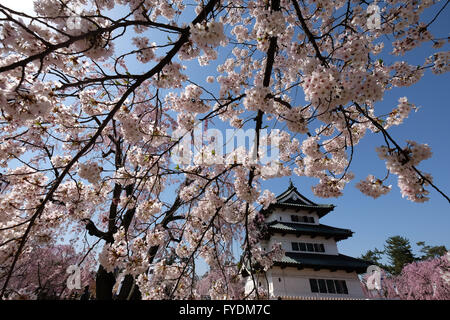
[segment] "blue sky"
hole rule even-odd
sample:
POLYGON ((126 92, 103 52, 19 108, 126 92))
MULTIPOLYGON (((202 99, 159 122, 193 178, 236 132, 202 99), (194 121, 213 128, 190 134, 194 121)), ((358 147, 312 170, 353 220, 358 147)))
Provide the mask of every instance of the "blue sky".
MULTIPOLYGON (((344 254, 358 256, 367 250, 376 247, 381 249, 385 240, 392 235, 400 235, 410 239, 414 249, 416 241, 424 241, 430 245, 444 245, 450 249, 450 205, 440 194, 429 188, 431 200, 425 203, 413 203, 401 197, 397 184, 397 177, 392 174, 387 183, 392 185, 392 192, 375 200, 360 193, 355 187, 355 183, 364 178, 370 173, 383 178, 385 174, 384 162, 378 158, 374 148, 384 143, 380 134, 368 134, 356 148, 351 169, 357 177, 345 189, 342 198, 320 199, 312 195, 311 186, 317 183, 316 179, 293 176, 292 180, 302 194, 316 202, 336 205, 336 209, 322 219, 322 223, 338 227, 348 228, 355 232, 353 238, 339 242, 339 249, 344 254)), ((419 83, 407 88, 397 88, 386 93, 383 101, 376 104, 377 114, 386 113, 396 106, 399 97, 407 96, 409 101, 420 107, 417 112, 412 112, 409 118, 402 125, 389 129, 391 134, 403 147, 407 139, 429 144, 433 152, 433 157, 420 163, 419 169, 432 174, 436 185, 448 195, 450 191, 450 145, 449 141, 450 137, 450 74, 435 75, 426 70, 425 75, 419 83)), ((425 58, 434 52, 448 50, 449 44, 438 50, 432 49, 427 43, 403 58, 411 64, 422 64, 425 58)), ((447 8, 431 27, 431 32, 438 38, 447 37, 450 25, 450 8, 447 8)), ((288 187, 288 177, 267 181, 262 184, 263 189, 268 189, 278 195, 288 187)), ((200 68, 195 60, 186 64, 198 69, 193 79, 204 84, 207 76, 211 74, 217 64, 213 63, 210 67, 200 68)), ((386 64, 399 59, 389 55, 390 47, 386 47, 381 56, 386 64)), ((221 51, 218 63, 222 62, 229 56, 229 52, 221 51)), ((130 60, 132 70, 142 70, 142 65, 130 60)), ((427 13, 425 21, 430 21, 432 16, 427 13)), ((13 1, 0 0, 1 3, 11 4, 13 1)), ((24 1, 20 4, 25 7, 31 1, 24 1)), ((161 38, 155 35, 153 41, 161 38)), ((298 104, 305 103, 299 98, 298 104)), ((129 49, 129 41, 124 48, 129 49)), ((443 1, 437 7, 442 7, 443 1)))

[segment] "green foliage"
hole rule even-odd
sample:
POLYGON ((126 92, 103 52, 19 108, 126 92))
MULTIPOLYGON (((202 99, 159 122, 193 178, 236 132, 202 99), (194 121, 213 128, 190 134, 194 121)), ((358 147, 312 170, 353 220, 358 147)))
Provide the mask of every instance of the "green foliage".
POLYGON ((383 251, 376 248, 373 250, 368 250, 365 254, 361 255, 361 259, 370 262, 374 265, 376 265, 383 269, 387 269, 387 266, 383 265, 381 262, 384 251, 383 251))
POLYGON ((390 268, 388 271, 392 274, 397 275, 401 273, 401 271, 405 265, 416 261, 416 258, 413 253, 411 247, 409 240, 403 237, 399 236, 394 236, 387 239, 385 245, 385 254, 387 255, 390 262, 390 268))
POLYGON ((421 261, 437 258, 443 256, 448 250, 445 246, 441 245, 442 246, 432 246, 426 245, 424 241, 419 241, 421 242, 417 242, 417 245, 421 247, 420 252, 424 254, 420 258, 421 261))
POLYGON ((426 245, 424 241, 417 242, 417 245, 422 248, 420 250, 421 256, 417 256, 413 253, 409 239, 399 236, 391 236, 385 242, 383 251, 376 248, 372 250, 368 250, 365 254, 361 255, 361 259, 371 262, 393 275, 397 275, 400 274, 404 266, 415 261, 422 261, 437 258, 443 255, 449 250, 444 246, 432 246, 426 245), (382 264, 381 262, 383 258, 387 258, 389 264, 382 264))

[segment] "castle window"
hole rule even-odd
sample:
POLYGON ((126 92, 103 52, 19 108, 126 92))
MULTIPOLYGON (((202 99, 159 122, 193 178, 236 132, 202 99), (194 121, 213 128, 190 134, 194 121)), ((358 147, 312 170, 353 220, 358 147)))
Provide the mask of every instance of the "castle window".
POLYGON ((323 279, 318 279, 319 291, 321 293, 327 293, 327 289, 325 280, 323 279))
POLYGON ((339 294, 348 294, 348 291, 345 280, 335 280, 336 292, 339 294))
POLYGON ((314 217, 308 216, 291 215, 291 221, 294 222, 309 223, 313 223, 315 222, 314 217))
POLYGON ((325 252, 324 244, 318 243, 313 243, 295 242, 291 242, 292 250, 292 251, 311 252, 325 252))
POLYGON ((333 280, 326 280, 327 287, 328 291, 328 293, 336 293, 335 284, 333 280))
POLYGON ((319 292, 318 287, 317 280, 315 279, 309 279, 310 284, 311 288, 311 290, 313 293, 317 293, 319 292))
POLYGON ((315 279, 309 279, 311 290, 311 292, 315 293, 319 293, 344 294, 348 294, 348 291, 345 280, 315 279))

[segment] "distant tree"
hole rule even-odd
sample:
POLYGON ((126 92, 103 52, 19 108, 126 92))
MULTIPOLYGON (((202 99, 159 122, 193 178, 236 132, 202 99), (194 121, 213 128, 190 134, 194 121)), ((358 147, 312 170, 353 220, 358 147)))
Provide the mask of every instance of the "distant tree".
POLYGON ((364 254, 360 256, 364 260, 369 261, 383 269, 389 273, 396 275, 398 275, 406 264, 413 262, 418 260, 413 253, 411 248, 410 241, 406 238, 399 236, 393 236, 388 238, 385 242, 384 246, 384 250, 380 250, 376 248, 372 250, 369 250, 364 254), (387 258, 389 263, 385 264, 381 263, 383 258, 387 258))
MULTIPOLYGON (((36 245, 32 251, 28 253, 27 259, 22 261, 13 274, 10 282, 11 284, 6 294, 7 299, 14 299, 27 300, 31 299, 46 300, 71 299, 78 299, 82 293, 82 290, 68 290, 66 281, 70 275, 66 272, 70 265, 76 265, 83 261, 80 267, 80 285, 89 291, 89 286, 93 281, 92 265, 93 260, 88 258, 83 260, 83 255, 79 253, 70 245, 36 245)), ((6 268, 4 264, 0 264, 0 286, 6 278, 6 268)))
POLYGON ((380 261, 382 258, 383 253, 384 255, 384 251, 376 248, 372 250, 369 250, 364 254, 361 255, 361 259, 371 262, 371 263, 380 267, 384 269, 386 269, 386 266, 381 263, 380 261))
POLYGON ((432 246, 426 245, 424 241, 419 241, 421 242, 417 242, 417 245, 421 247, 420 252, 424 254, 418 259, 423 260, 427 260, 440 257, 444 255, 445 255, 448 250, 445 246, 441 245, 442 246, 432 246))
POLYGON ((411 248, 410 241, 404 237, 398 236, 392 236, 386 240, 385 249, 385 254, 387 255, 390 262, 390 268, 386 271, 388 271, 392 274, 396 275, 400 274, 402 270, 405 265, 416 261, 416 258, 413 253, 411 248))
POLYGON ((387 272, 395 275, 399 274, 406 264, 416 261, 424 261, 440 257, 446 254, 448 250, 444 245, 434 246, 427 245, 423 240, 416 243, 420 248, 419 254, 415 255, 412 251, 409 239, 399 236, 392 236, 386 240, 383 251, 376 248, 367 251, 361 255, 361 259, 371 262, 374 265, 376 265, 383 269, 387 272), (385 258, 390 262, 384 265, 381 261, 385 258))

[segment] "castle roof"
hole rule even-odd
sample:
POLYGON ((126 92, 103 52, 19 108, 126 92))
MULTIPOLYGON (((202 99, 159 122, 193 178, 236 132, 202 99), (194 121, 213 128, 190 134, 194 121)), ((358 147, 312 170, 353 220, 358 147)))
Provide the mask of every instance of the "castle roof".
MULTIPOLYGON (((295 267, 299 269, 307 268, 311 268, 315 270, 326 269, 333 271, 340 270, 362 273, 372 264, 366 261, 341 254, 335 254, 296 252, 285 252, 284 256, 278 260, 274 260, 274 266, 287 267, 295 267)), ((352 231, 348 229, 338 228, 322 224, 303 222, 286 222, 279 220, 275 220, 266 222, 267 228, 262 237, 268 240, 275 234, 293 234, 298 237, 304 235, 312 237, 321 237, 338 241, 349 238, 353 235, 352 231)), ((300 193, 291 181, 290 186, 282 193, 276 197, 276 202, 269 205, 267 209, 260 211, 266 216, 276 209, 283 211, 286 209, 294 209, 294 211, 305 210, 311 212, 315 212, 321 218, 329 212, 333 210, 335 206, 330 204, 318 204, 308 199, 300 193)))
POLYGON ((305 253, 286 252, 284 256, 279 260, 274 260, 274 265, 284 267, 290 266, 300 268, 312 268, 316 270, 324 269, 328 269, 332 271, 339 270, 344 270, 350 272, 356 271, 358 273, 364 273, 371 264, 366 261, 341 254, 336 255, 305 253))
POLYGON ((318 236, 322 236, 326 238, 333 238, 337 241, 341 240, 346 239, 352 236, 353 232, 351 230, 333 227, 326 225, 321 224, 317 225, 313 224, 306 224, 294 223, 277 221, 273 221, 267 224, 269 233, 294 234, 299 236, 302 235, 308 235, 312 237, 318 236))
POLYGON ((289 188, 281 194, 276 197, 276 202, 269 205, 269 207, 261 211, 264 215, 271 213, 275 208, 292 209, 298 210, 303 209, 309 211, 313 211, 317 213, 320 219, 329 212, 333 210, 335 206, 328 204, 317 204, 303 196, 291 182, 289 188))

